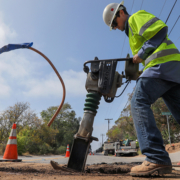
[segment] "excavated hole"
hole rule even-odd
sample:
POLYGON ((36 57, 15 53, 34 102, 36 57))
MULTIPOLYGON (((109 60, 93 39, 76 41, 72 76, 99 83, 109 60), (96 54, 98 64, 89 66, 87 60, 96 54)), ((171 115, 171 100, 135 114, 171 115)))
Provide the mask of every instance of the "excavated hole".
POLYGON ((109 163, 111 164, 104 163, 100 163, 91 165, 87 165, 85 169, 85 172, 88 173, 95 173, 112 174, 124 174, 129 173, 131 169, 133 166, 141 164, 141 162, 126 163, 118 162, 120 163, 117 162, 113 163, 109 163))

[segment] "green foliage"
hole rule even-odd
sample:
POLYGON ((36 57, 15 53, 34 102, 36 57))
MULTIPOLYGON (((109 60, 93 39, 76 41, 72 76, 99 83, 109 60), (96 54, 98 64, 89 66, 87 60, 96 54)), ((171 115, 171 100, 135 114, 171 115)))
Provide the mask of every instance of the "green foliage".
POLYGON ((48 144, 47 143, 43 143, 43 144, 39 146, 39 154, 48 154, 53 152, 53 148, 48 144))
MULTIPOLYGON (((159 98, 152 106, 151 108, 153 112, 156 122, 157 127, 158 127, 161 132, 164 142, 164 144, 168 144, 169 142, 169 137, 168 128, 167 117, 163 115, 162 116, 162 112, 169 112, 169 111, 162 98, 159 98)), ((179 135, 180 130, 180 126, 173 117, 174 116, 168 116, 171 140, 172 143, 176 143, 180 141, 180 133, 179 135)))
POLYGON ((39 126, 42 122, 37 116, 30 108, 30 107, 29 103, 18 102, 13 106, 9 106, 5 111, 1 113, 0 118, 0 142, 3 142, 1 143, 6 144, 9 137, 9 136, 13 123, 16 123, 16 128, 17 132, 21 131, 22 129, 28 125, 28 126, 35 127, 39 126))
POLYGON ((57 149, 55 152, 55 154, 59 155, 62 154, 66 153, 66 147, 65 146, 61 146, 58 148, 57 149))
POLYGON ((53 153, 60 154, 66 152, 66 147, 68 143, 71 146, 73 142, 73 138, 74 134, 78 131, 81 118, 76 118, 75 111, 71 110, 71 106, 67 103, 64 104, 60 112, 55 119, 50 128, 47 124, 54 114, 58 108, 58 106, 49 107, 48 109, 41 112, 42 119, 37 118, 37 115, 30 110, 29 104, 25 103, 18 103, 4 111, 0 117, 0 136, 2 144, 6 144, 9 137, 9 134, 11 130, 13 122, 17 124, 17 138, 18 154, 21 155, 26 152, 28 152, 31 154, 55 154, 53 153))
POLYGON ((17 141, 18 155, 21 155, 27 151, 26 148, 26 136, 19 136, 18 134, 17 139, 17 141))
MULTIPOLYGON (((76 118, 75 115, 76 115, 75 113, 71 108, 70 104, 66 103, 65 103, 62 108, 61 110, 55 119, 50 129, 53 129, 58 131, 55 136, 55 141, 54 139, 55 144, 51 139, 51 142, 48 143, 56 149, 62 146, 64 146, 66 147, 68 143, 71 146, 73 142, 73 138, 74 134, 78 131, 79 127, 79 123, 81 119, 82 118, 76 118)), ((43 120, 46 125, 48 122, 52 117, 58 108, 58 106, 53 106, 51 107, 50 107, 46 110, 42 111, 41 114, 43 120)))

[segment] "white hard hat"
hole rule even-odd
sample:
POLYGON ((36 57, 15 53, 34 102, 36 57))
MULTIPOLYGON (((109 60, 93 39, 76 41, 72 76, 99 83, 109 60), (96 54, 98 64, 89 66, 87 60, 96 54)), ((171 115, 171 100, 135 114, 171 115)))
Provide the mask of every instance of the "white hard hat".
POLYGON ((106 6, 103 12, 103 19, 106 24, 110 27, 110 30, 112 30, 112 27, 111 26, 116 14, 116 13, 120 10, 124 8, 119 8, 121 4, 122 6, 124 3, 124 2, 123 0, 120 4, 116 3, 112 3, 106 6))

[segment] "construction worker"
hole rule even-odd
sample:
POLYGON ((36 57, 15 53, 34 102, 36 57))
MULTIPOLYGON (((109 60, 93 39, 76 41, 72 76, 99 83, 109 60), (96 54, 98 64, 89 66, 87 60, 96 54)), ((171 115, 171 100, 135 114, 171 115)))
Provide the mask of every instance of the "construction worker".
POLYGON ((142 63, 144 66, 144 71, 137 80, 135 91, 131 100, 131 111, 141 151, 146 157, 145 161, 140 165, 132 168, 130 174, 133 176, 146 176, 150 175, 157 170, 161 174, 169 174, 172 170, 172 166, 170 158, 163 145, 163 140, 161 134, 156 125, 152 110, 150 109, 151 105, 160 97, 162 97, 173 116, 180 125, 180 57, 180 53, 172 41, 167 36, 168 27, 165 23, 153 15, 143 10, 138 11, 132 15, 129 15, 123 1, 120 4, 116 3, 112 3, 106 6, 103 13, 103 20, 111 29, 124 31, 129 38, 129 42, 133 57, 133 63, 142 63))

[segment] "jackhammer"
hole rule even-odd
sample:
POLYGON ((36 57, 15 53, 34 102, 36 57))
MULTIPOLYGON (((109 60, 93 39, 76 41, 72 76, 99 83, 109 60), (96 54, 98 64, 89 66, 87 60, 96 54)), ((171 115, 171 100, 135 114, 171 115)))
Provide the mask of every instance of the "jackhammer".
MULTIPOLYGON (((86 98, 84 106, 84 113, 78 132, 74 136, 74 140, 69 159, 67 167, 80 172, 84 171, 85 166, 90 144, 93 140, 98 141, 98 138, 92 136, 93 128, 93 124, 102 95, 107 103, 112 102, 116 96, 116 92, 119 87, 123 84, 122 79, 124 78, 126 79, 125 83, 127 83, 126 88, 130 81, 138 78, 140 73, 139 68, 139 64, 134 64, 128 54, 126 58, 116 59, 99 60, 96 56, 94 60, 85 62, 83 70, 87 73, 87 77, 85 86, 88 93, 87 92, 86 98), (125 73, 119 74, 116 70, 117 62, 119 61, 125 61, 125 73), (88 63, 90 63, 90 72, 89 70, 88 63)), ((124 90, 120 95, 124 92, 125 88, 124 90)))

